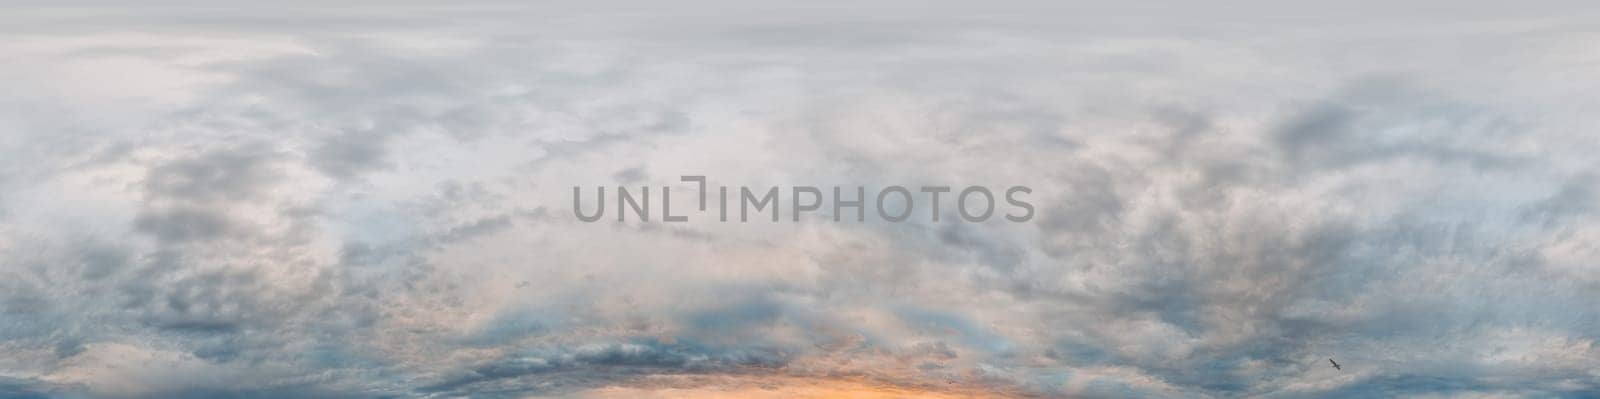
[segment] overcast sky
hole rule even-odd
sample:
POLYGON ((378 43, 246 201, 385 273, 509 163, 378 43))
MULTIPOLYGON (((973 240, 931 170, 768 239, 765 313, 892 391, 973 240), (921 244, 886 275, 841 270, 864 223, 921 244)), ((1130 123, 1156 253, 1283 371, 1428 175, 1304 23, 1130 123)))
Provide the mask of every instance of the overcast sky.
POLYGON ((104 3, 10 5, 0 15, 0 369, 0 398, 555 397, 597 398, 986 397, 1600 397, 1600 22, 1600 8, 1585 2, 1504 5, 1380 2, 1309 5, 1235 0, 1206 6, 1165 3, 774 5, 722 2, 638 6, 622 2, 464 5, 230 6, 167 3, 137 10, 104 3), (941 221, 836 223, 825 215, 782 223, 581 222, 573 215, 572 186, 672 186, 675 207, 694 203, 680 175, 706 175, 714 186, 1029 186, 1037 215, 1029 222, 960 223, 948 206, 941 221))

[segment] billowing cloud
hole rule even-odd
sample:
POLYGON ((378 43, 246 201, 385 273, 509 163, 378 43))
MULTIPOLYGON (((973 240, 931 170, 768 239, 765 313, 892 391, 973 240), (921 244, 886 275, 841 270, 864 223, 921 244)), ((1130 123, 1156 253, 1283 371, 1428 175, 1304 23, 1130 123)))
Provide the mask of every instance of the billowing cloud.
POLYGON ((577 397, 1584 397, 1600 395, 1600 277, 1595 189, 1595 14, 1559 4, 1434 8, 1384 4, 1310 8, 1240 3, 1247 11, 1083 5, 764 8, 706 3, 638 10, 569 4, 535 7, 491 2, 457 6, 213 9, 24 6, 1 17, 0 167, 0 397, 577 397), (963 222, 947 196, 939 220, 833 222, 830 206, 796 222, 719 222, 710 211, 683 223, 582 221, 573 216, 572 187, 671 188, 674 213, 697 206, 687 175, 706 176, 711 187, 1028 186, 1036 214, 1029 222, 963 222))

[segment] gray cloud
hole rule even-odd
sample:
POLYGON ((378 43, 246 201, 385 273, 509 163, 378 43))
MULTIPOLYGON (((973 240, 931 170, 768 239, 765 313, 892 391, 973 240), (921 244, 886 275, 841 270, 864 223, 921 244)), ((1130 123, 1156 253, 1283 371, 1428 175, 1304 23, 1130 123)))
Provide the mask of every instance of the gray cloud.
MULTIPOLYGON (((910 392, 1033 397, 1305 397, 1440 396, 1587 397, 1600 385, 1597 337, 1593 157, 1589 14, 1468 4, 1450 24, 1397 5, 1379 14, 1292 9, 1313 19, 1256 18, 1188 8, 1165 14, 1113 6, 979 7, 943 4, 857 13, 823 7, 772 11, 703 3, 637 13, 575 5, 538 8, 486 2, 468 6, 357 7, 316 13, 293 7, 224 12, 175 5, 125 13, 107 5, 73 9, 28 6, 4 18, 7 87, 1 121, 0 201, 0 397, 503 397, 599 395, 622 388, 730 391, 751 383, 780 393, 802 378, 910 392), (958 223, 947 199, 942 223, 831 223, 827 215, 797 223, 717 223, 706 213, 685 224, 580 223, 568 217, 571 186, 671 185, 676 206, 693 206, 679 175, 708 175, 713 185, 1029 185, 1039 213, 1031 223, 958 223)), ((1258 16, 1286 6, 1257 4, 1258 16)))

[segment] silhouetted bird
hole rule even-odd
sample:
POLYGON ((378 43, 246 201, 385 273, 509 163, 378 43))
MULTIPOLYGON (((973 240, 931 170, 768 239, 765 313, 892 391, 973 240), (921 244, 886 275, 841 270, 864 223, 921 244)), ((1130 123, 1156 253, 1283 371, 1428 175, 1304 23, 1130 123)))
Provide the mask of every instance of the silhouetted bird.
POLYGON ((1332 359, 1331 358, 1327 359, 1329 360, 1333 367, 1337 370, 1342 370, 1341 366, 1336 362, 1332 359))

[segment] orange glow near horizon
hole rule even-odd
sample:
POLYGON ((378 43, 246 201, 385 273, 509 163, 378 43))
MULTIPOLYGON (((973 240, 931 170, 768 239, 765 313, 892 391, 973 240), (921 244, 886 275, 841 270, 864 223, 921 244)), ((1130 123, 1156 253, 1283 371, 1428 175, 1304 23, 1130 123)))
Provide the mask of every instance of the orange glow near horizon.
POLYGON ((681 385, 663 386, 623 386, 599 388, 579 393, 573 397, 592 399, 633 399, 637 398, 672 399, 856 399, 929 398, 933 399, 956 398, 1014 398, 1006 393, 986 392, 965 387, 954 387, 948 390, 936 390, 914 387, 888 385, 850 379, 834 379, 791 377, 747 377, 731 381, 726 381, 685 386, 681 385))

